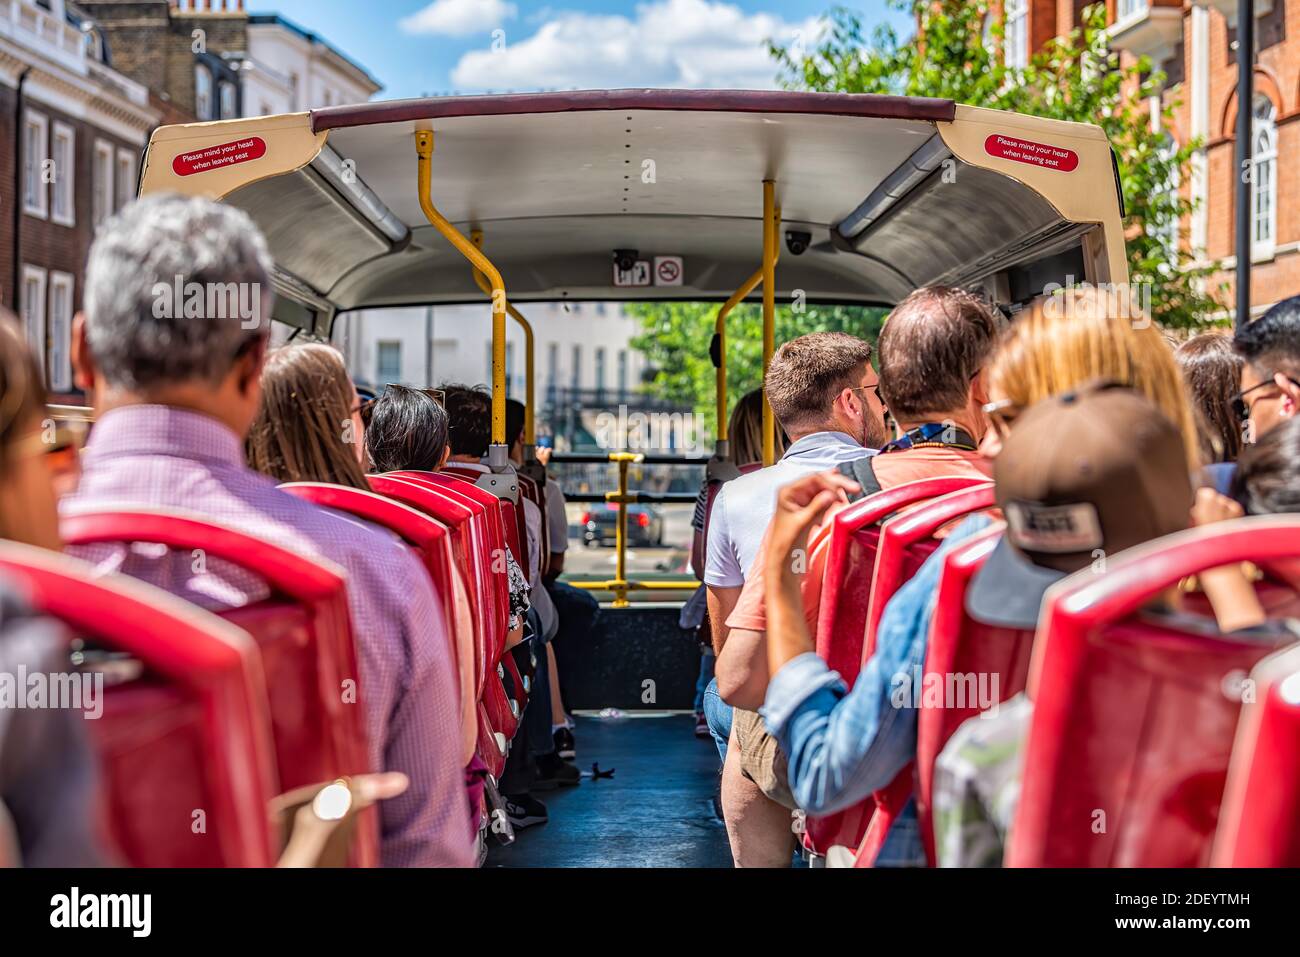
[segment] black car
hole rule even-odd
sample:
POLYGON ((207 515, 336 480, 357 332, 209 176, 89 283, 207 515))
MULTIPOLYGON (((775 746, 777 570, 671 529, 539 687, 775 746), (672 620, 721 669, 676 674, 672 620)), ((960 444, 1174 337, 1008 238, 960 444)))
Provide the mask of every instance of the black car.
MULTIPOLYGON (((664 542, 664 521, 661 513, 651 505, 627 505, 627 542, 630 547, 662 546, 664 542)), ((618 511, 616 505, 594 506, 582 514, 580 522, 581 533, 584 544, 591 546, 606 544, 614 545, 616 541, 618 511)))

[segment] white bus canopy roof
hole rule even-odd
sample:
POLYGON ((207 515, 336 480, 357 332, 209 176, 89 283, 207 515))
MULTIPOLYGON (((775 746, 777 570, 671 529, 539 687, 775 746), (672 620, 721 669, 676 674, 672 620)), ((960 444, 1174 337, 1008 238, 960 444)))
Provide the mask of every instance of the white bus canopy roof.
POLYGON ((631 90, 423 99, 330 108, 304 114, 161 128, 150 142, 142 192, 178 191, 219 197, 249 212, 268 237, 280 274, 279 289, 314 310, 483 300, 464 259, 426 222, 417 196, 415 132, 433 130, 432 201, 463 233, 482 229, 485 251, 502 273, 511 300, 726 298, 761 264, 762 181, 773 179, 784 232, 808 233, 809 248, 797 257, 783 248, 777 271, 778 296, 787 299, 801 290, 808 300, 889 304, 927 283, 981 284, 1007 302, 1039 280, 1036 262, 1078 269, 1077 279, 1124 279, 1119 200, 1109 147, 1099 128, 958 106, 950 101, 901 97, 780 92, 631 90), (681 285, 614 286, 613 251, 635 249, 638 258, 683 257, 681 285))

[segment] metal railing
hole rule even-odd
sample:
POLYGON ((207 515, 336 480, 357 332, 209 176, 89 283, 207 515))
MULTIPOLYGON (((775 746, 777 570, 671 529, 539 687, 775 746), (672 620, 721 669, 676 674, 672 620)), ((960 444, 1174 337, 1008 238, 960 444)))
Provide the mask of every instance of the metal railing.
POLYGON ((627 506, 631 504, 693 504, 698 496, 694 493, 650 492, 628 489, 628 469, 632 465, 704 466, 711 460, 709 456, 660 455, 622 451, 599 454, 578 453, 552 455, 550 464, 615 464, 618 469, 618 485, 616 490, 600 494, 566 494, 566 500, 573 503, 603 503, 617 506, 615 549, 615 578, 608 580, 586 581, 570 580, 571 587, 592 591, 608 591, 614 594, 613 608, 629 607, 628 593, 638 591, 694 591, 700 583, 693 578, 658 580, 629 580, 626 570, 627 534, 627 506))

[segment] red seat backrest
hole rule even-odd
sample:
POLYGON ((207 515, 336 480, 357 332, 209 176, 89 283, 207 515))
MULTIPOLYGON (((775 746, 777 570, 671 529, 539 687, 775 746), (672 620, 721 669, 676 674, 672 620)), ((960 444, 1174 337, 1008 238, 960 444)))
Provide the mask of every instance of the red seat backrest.
POLYGON ((481 479, 501 483, 505 487, 519 488, 517 472, 491 474, 449 465, 440 472, 399 472, 394 475, 417 476, 442 484, 454 482, 468 484, 473 490, 472 494, 480 501, 489 506, 495 502, 501 513, 504 542, 519 565, 526 580, 530 579, 529 559, 526 547, 529 540, 523 506, 511 499, 498 496, 494 491, 477 484, 481 479))
POLYGON ((909 580, 939 546, 940 542, 934 535, 946 526, 972 513, 992 509, 995 505, 993 482, 985 482, 940 496, 884 523, 879 536, 875 565, 871 576, 868 614, 862 659, 864 664, 874 650, 877 629, 887 603, 904 583, 909 580))
POLYGON ((474 497, 465 495, 459 488, 423 480, 424 473, 406 473, 402 479, 390 474, 367 476, 375 492, 425 512, 447 524, 452 536, 453 554, 458 568, 463 569, 472 609, 480 672, 477 678, 477 693, 486 710, 496 748, 481 756, 494 775, 499 777, 506 749, 518 726, 518 705, 512 706, 501 683, 501 662, 507 637, 508 596, 504 594, 504 575, 493 573, 494 553, 490 528, 494 517, 499 527, 499 511, 491 510, 474 497))
POLYGON ((468 763, 475 750, 478 693, 476 656, 477 652, 471 616, 464 607, 466 592, 454 569, 451 554, 451 541, 446 527, 433 516, 371 491, 327 483, 298 482, 281 484, 280 489, 320 506, 344 512, 387 529, 397 535, 410 546, 429 575, 431 584, 439 599, 451 659, 456 665, 460 685, 463 741, 463 762, 468 763))
MULTIPOLYGON (((965 595, 971 581, 1001 537, 1003 526, 999 524, 959 544, 946 556, 929 633, 924 675, 971 675, 987 684, 987 689, 1000 703, 1025 690, 1034 634, 1032 630, 1009 628, 985 624, 970 617, 965 608, 965 595)), ((935 863, 931 807, 934 768, 938 755, 961 723, 981 712, 977 696, 961 707, 954 705, 937 708, 921 708, 918 713, 916 776, 917 814, 930 865, 935 863)))
MULTIPOLYGON (((88 727, 103 769, 107 793, 105 816, 110 838, 132 866, 272 866, 277 854, 267 806, 278 791, 265 686, 257 649, 247 634, 223 620, 156 588, 122 576, 97 576, 91 566, 72 558, 4 541, 0 546, 0 571, 23 587, 37 610, 65 623, 72 633, 111 653, 127 655, 140 666, 139 674, 103 686, 103 714, 88 727), (204 811, 203 828, 196 828, 195 809, 204 811)), ((94 650, 85 653, 93 668, 94 650)))
POLYGON ((1111 557, 1105 575, 1084 569, 1048 592, 1035 641, 1028 688, 1035 708, 1025 752, 1023 784, 1006 857, 1009 866, 1193 866, 1207 864, 1240 708, 1240 681, 1275 645, 1291 641, 1280 631, 1273 637, 1219 634, 1212 620, 1154 615, 1142 609, 1187 577, 1217 566, 1250 560, 1265 568, 1300 557, 1300 516, 1246 518, 1177 534, 1111 557))
MULTIPOLYGON (((987 479, 961 476, 942 476, 911 482, 878 492, 846 507, 819 531, 808 550, 827 549, 815 642, 817 654, 839 673, 849 688, 855 683, 863 660, 873 575, 882 528, 880 523, 901 511, 936 497, 987 484, 987 479)), ((836 843, 855 848, 869 818, 869 805, 865 803, 827 816, 809 816, 806 821, 805 844, 820 854, 836 843)))
MULTIPOLYGON (((69 547, 111 543, 158 543, 170 549, 202 553, 207 560, 225 561, 260 578, 272 593, 268 599, 222 612, 220 616, 246 630, 257 643, 271 696, 270 706, 280 784, 286 791, 370 770, 364 712, 353 696, 344 694, 349 680, 355 690, 358 667, 347 603, 345 572, 337 566, 308 558, 207 519, 182 512, 150 509, 77 513, 62 518, 60 530, 69 547)), ((363 843, 368 850, 378 834, 368 833, 363 843)))
POLYGON ((1219 825, 1214 842, 1212 862, 1217 867, 1300 867, 1300 646, 1294 646, 1263 659, 1253 671, 1254 697, 1244 705, 1232 751, 1219 825))

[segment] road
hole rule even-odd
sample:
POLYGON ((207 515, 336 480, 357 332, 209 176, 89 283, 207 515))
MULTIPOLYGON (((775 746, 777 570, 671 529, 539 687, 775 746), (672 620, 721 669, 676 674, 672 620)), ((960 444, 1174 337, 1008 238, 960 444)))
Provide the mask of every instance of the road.
MULTIPOLYGON (((690 522, 693 506, 684 504, 659 506, 665 520, 664 547, 628 547, 626 572, 629 578, 652 577, 680 577, 691 574, 687 568, 692 531, 690 522)), ((615 575, 616 551, 612 545, 600 547, 588 547, 572 534, 584 509, 582 505, 570 504, 568 508, 571 533, 565 564, 566 575, 582 577, 600 577, 611 578, 615 575)))

